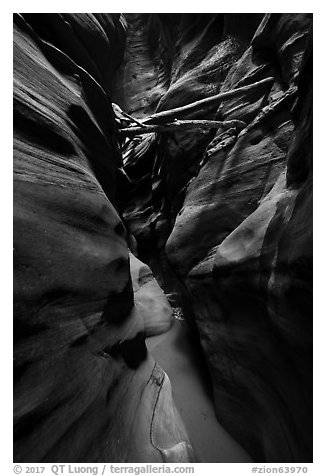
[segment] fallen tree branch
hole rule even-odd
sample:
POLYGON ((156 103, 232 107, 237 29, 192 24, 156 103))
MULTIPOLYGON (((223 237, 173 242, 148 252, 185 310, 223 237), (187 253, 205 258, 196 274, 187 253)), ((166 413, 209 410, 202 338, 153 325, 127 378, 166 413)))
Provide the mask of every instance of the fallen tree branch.
POLYGON ((136 124, 141 127, 146 127, 146 125, 142 122, 139 120, 130 115, 124 111, 122 111, 123 115, 130 120, 136 124))
POLYGON ((114 103, 112 103, 112 107, 118 121, 122 121, 120 120, 127 122, 128 124, 132 124, 133 123, 143 127, 145 127, 145 126, 141 121, 136 118, 133 117, 121 109, 120 106, 114 103))
POLYGON ((223 121, 203 120, 175 120, 175 121, 168 123, 148 125, 146 126, 135 126, 119 129, 120 133, 125 136, 132 136, 142 134, 146 134, 156 132, 168 132, 176 130, 193 129, 200 129, 200 130, 225 128, 234 127, 242 128, 246 126, 245 122, 238 120, 223 121))
POLYGON ((202 99, 192 103, 172 109, 165 111, 159 112, 153 115, 142 121, 143 125, 170 122, 170 121, 186 114, 193 113, 200 109, 204 106, 211 106, 219 103, 223 100, 232 98, 240 96, 244 94, 252 91, 263 86, 271 85, 274 81, 274 77, 269 77, 255 83, 231 90, 217 95, 202 99))

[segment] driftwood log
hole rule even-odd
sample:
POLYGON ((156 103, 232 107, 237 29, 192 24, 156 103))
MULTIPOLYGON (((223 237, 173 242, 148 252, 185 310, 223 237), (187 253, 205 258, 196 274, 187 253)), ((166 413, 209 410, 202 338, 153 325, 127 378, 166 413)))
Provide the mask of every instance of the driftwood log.
POLYGON ((240 96, 245 93, 259 89, 264 86, 271 85, 275 81, 273 77, 269 77, 260 81, 216 95, 196 101, 187 105, 164 111, 154 114, 143 121, 143 124, 149 124, 165 122, 169 122, 174 119, 181 117, 187 114, 193 114, 204 106, 210 106, 218 104, 224 100, 240 96))
POLYGON ((242 128, 246 126, 245 122, 236 120, 226 121, 202 120, 180 120, 180 117, 195 113, 204 106, 209 106, 216 105, 224 100, 240 96, 245 93, 259 89, 268 85, 272 85, 274 81, 274 77, 269 77, 255 83, 238 88, 210 97, 202 99, 184 106, 179 107, 165 111, 159 112, 141 121, 124 112, 118 107, 120 115, 131 125, 127 127, 120 127, 120 132, 122 136, 133 136, 156 132, 168 132, 173 130, 196 129, 204 130, 233 127, 242 128), (137 126, 132 125, 133 123, 137 126))
POLYGON ((147 125, 137 126, 133 126, 126 128, 120 129, 120 133, 125 136, 130 136, 142 134, 146 134, 156 132, 168 132, 176 130, 194 129, 201 130, 214 129, 234 127, 241 128, 245 127, 246 123, 242 121, 236 120, 224 121, 202 120, 174 120, 176 121, 160 124, 147 125))

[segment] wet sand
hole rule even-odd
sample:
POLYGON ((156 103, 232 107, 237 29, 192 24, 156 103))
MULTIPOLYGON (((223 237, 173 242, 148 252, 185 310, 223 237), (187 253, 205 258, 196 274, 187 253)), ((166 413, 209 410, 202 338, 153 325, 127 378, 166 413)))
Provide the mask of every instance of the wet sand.
POLYGON ((206 367, 202 356, 190 336, 185 321, 176 320, 173 326, 167 333, 146 339, 147 346, 153 357, 168 375, 171 381, 176 406, 182 417, 187 429, 196 454, 197 462, 248 462, 252 461, 249 456, 241 447, 224 429, 219 423, 215 414, 206 367))

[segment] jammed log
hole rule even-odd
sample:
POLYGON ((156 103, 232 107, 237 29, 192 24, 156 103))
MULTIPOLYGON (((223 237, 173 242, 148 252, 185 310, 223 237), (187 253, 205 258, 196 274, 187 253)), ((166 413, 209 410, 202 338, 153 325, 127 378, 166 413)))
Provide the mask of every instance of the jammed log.
POLYGON ((112 107, 116 117, 118 120, 119 121, 125 122, 128 124, 136 124, 140 126, 143 126, 143 123, 137 119, 133 117, 121 109, 120 106, 114 103, 112 103, 112 107))
POLYGON ((120 129, 120 133, 126 136, 132 136, 142 134, 146 134, 156 132, 170 132, 174 130, 195 129, 205 130, 209 129, 213 129, 237 127, 242 128, 246 126, 245 122, 238 120, 223 121, 203 120, 177 120, 168 123, 160 124, 147 125, 141 126, 136 126, 125 128, 120 129))
POLYGON ((268 85, 272 85, 274 81, 274 77, 268 77, 258 82, 228 91, 221 93, 217 95, 202 99, 192 103, 172 109, 154 114, 143 121, 144 125, 149 124, 164 123, 170 121, 186 114, 193 113, 204 107, 211 106, 219 103, 223 100, 237 97, 252 91, 268 85))
POLYGON ((129 122, 136 124, 141 127, 145 127, 145 125, 140 121, 136 118, 135 118, 124 111, 122 111, 122 113, 125 119, 128 120, 129 118, 129 122))

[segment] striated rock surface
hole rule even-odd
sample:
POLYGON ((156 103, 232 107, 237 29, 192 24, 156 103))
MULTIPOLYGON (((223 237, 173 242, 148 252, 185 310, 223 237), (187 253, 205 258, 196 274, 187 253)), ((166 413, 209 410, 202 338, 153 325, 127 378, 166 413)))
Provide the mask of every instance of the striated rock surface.
POLYGON ((128 32, 124 57, 122 64, 117 72, 116 81, 114 87, 114 93, 116 100, 125 111, 138 117, 144 117, 154 112, 161 97, 167 91, 169 83, 169 74, 174 47, 172 38, 168 31, 163 30, 162 25, 167 24, 171 28, 175 22, 175 14, 164 14, 159 16, 155 14, 124 14, 128 27, 128 32))
MULTIPOLYGON (((165 74, 157 75, 157 87, 168 88, 157 105, 157 111, 166 110, 259 81, 272 76, 275 83, 259 87, 239 97, 228 99, 213 107, 199 109, 190 119, 242 120, 247 124, 243 130, 174 132, 134 138, 124 149, 124 167, 131 181, 130 193, 125 205, 124 218, 137 240, 140 256, 156 269, 158 278, 166 287, 178 290, 187 322, 200 340, 211 376, 218 419, 256 461, 283 462, 308 462, 312 460, 312 305, 312 54, 311 39, 312 19, 310 14, 223 14, 195 15, 181 14, 175 16, 173 23, 164 22, 164 15, 158 15, 157 48, 150 65, 143 63, 143 70, 137 80, 143 82, 143 91, 154 81, 148 81, 147 72, 158 69, 157 58, 162 51, 172 53, 170 67, 164 69, 165 74), (166 38, 173 39, 174 49, 169 49, 170 42, 166 38)), ((125 102, 139 118, 146 114, 130 93, 125 102)), ((139 33, 138 50, 149 48, 145 34, 139 33)), ((143 31, 151 25, 147 15, 126 20, 142 21, 143 31)), ((132 57, 133 44, 127 43, 128 55, 132 57)), ((121 96, 127 86, 122 85, 120 91, 121 96)))
POLYGON ((193 452, 183 423, 174 405, 169 378, 148 353, 144 335, 153 333, 155 326, 169 328, 171 309, 147 267, 128 254, 127 233, 117 211, 122 165, 110 95, 115 71, 122 59, 125 40, 125 20, 118 14, 24 14, 14 16, 14 357, 14 462, 188 462, 193 460, 193 452), (155 325, 149 319, 153 312, 155 325))

